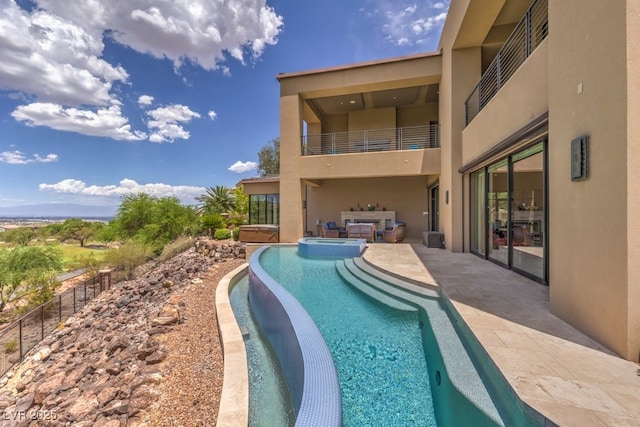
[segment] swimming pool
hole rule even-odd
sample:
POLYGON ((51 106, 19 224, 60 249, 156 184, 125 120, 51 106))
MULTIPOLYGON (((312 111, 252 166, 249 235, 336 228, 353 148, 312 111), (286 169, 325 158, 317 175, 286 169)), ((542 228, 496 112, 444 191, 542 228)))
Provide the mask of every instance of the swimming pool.
MULTIPOLYGON (((353 264, 351 260, 310 259, 299 256, 296 247, 279 247, 258 251, 254 255, 269 278, 283 286, 304 308, 324 338, 339 378, 342 410, 342 423, 347 426, 356 425, 539 425, 526 412, 510 390, 500 389, 503 385, 488 363, 473 359, 468 353, 479 353, 472 343, 459 337, 445 305, 437 293, 417 290, 400 295, 404 291, 390 290, 385 293, 356 285, 353 278, 351 287, 344 278, 353 264)), ((284 362, 285 372, 290 363, 284 362)))

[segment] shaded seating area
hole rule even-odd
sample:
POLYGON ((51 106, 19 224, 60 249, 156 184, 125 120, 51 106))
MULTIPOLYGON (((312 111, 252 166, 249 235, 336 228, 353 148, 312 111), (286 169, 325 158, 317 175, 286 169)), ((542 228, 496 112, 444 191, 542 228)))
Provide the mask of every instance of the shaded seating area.
POLYGON ((397 243, 403 241, 406 227, 406 223, 400 221, 396 222, 392 228, 387 230, 384 230, 383 235, 383 241, 390 243, 397 243))
POLYGON ((320 228, 321 232, 321 237, 326 238, 332 238, 347 237, 347 231, 345 227, 339 227, 336 222, 330 221, 331 222, 322 223, 320 228))

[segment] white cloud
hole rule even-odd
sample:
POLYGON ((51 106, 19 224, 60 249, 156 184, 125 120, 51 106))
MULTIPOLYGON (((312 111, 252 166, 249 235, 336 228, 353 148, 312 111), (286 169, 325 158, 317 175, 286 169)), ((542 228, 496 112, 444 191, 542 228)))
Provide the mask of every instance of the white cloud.
POLYGON ((147 106, 152 104, 154 100, 154 98, 153 96, 145 95, 141 95, 138 99, 138 104, 141 106, 147 106))
POLYGON ((245 162, 237 161, 235 163, 228 168, 228 170, 234 172, 238 173, 242 173, 250 171, 257 169, 258 165, 256 162, 250 161, 245 162))
POLYGON ((159 183, 140 184, 133 180, 125 178, 116 185, 96 186, 98 185, 88 185, 83 181, 75 179, 66 179, 54 184, 49 184, 43 183, 39 185, 39 191, 48 191, 62 194, 66 194, 97 197, 111 197, 118 198, 125 195, 144 193, 156 197, 176 197, 182 201, 192 201, 198 196, 204 194, 206 190, 204 187, 186 186, 177 186, 159 183))
MULTIPOLYGON (((137 140, 147 138, 144 133, 131 130, 127 120, 115 106, 120 106, 120 85, 130 85, 128 72, 121 65, 109 63, 103 56, 104 48, 103 37, 108 37, 138 52, 171 60, 177 69, 187 62, 199 65, 206 70, 216 70, 230 76, 230 68, 223 62, 230 56, 245 64, 247 55, 255 61, 261 56, 266 46, 276 44, 284 20, 263 0, 175 0, 171 1, 141 0, 118 1, 76 0, 69 2, 54 0, 34 0, 34 8, 22 9, 15 0, 0 0, 0 89, 8 92, 11 98, 25 102, 12 113, 15 118, 33 126, 47 126, 56 129, 118 139, 137 140), (114 128, 108 129, 104 114, 113 120, 114 128)), ((156 119, 151 125, 154 130, 150 141, 171 141, 177 138, 188 138, 189 134, 178 123, 156 119)), ((150 105, 154 98, 144 94, 138 99, 139 105, 150 105)))
POLYGON ((0 0, 0 43, 3 47, 0 51, 0 89, 19 91, 35 97, 40 101, 78 106, 83 104, 98 105, 108 105, 114 96, 110 92, 114 81, 127 82, 128 73, 120 66, 114 66, 100 58, 104 47, 101 34, 89 34, 82 26, 43 10, 35 9, 30 13, 18 7, 14 0, 0 0))
POLYGON ((139 52, 152 55, 157 58, 169 58, 178 69, 186 60, 198 64, 208 70, 219 69, 227 53, 244 64, 246 50, 254 60, 261 56, 266 45, 275 45, 283 24, 283 18, 277 15, 274 9, 266 4, 266 0, 228 0, 220 1, 198 0, 175 0, 171 1, 137 0, 102 2, 94 0, 76 0, 69 2, 54 0, 36 0, 40 7, 64 17, 85 28, 87 32, 96 36, 108 29, 115 40, 139 52))
POLYGON ((10 151, 0 152, 0 162, 11 164, 18 164, 41 163, 45 163, 56 162, 58 159, 58 155, 54 154, 49 154, 43 157, 38 154, 34 154, 32 157, 28 157, 25 153, 16 150, 14 151, 10 151))
POLYGON ((446 19, 449 1, 432 3, 428 2, 424 2, 409 4, 388 2, 384 0, 374 0, 376 13, 382 14, 384 21, 382 27, 388 41, 397 46, 419 46, 425 44, 430 38, 439 38, 442 27, 446 19))
POLYGON ((208 116, 213 120, 215 120, 217 116, 217 113, 214 111, 212 110, 208 112, 208 116))
POLYGON ((120 140, 127 140, 132 141, 146 139, 146 133, 132 130, 127 118, 122 116, 120 107, 116 104, 106 108, 100 108, 95 111, 76 108, 65 108, 59 105, 50 103, 33 103, 17 107, 11 114, 17 121, 23 121, 29 126, 45 126, 53 129, 74 132, 86 135, 105 137, 120 140))
POLYGON ((194 118, 200 118, 199 114, 190 110, 187 106, 177 104, 163 107, 152 110, 146 113, 153 119, 146 123, 151 134, 148 139, 152 142, 172 142, 176 139, 190 139, 190 133, 183 128, 179 123, 188 123, 194 118))

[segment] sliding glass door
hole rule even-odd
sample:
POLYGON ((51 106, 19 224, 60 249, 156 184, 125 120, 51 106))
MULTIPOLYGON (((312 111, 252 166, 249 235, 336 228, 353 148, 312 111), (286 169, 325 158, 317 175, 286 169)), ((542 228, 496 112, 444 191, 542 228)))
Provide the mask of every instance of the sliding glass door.
POLYGON ((545 214, 545 202, 543 170, 543 153, 541 144, 530 149, 512 156, 511 231, 512 267, 539 278, 544 278, 545 214))
POLYGON ((547 278, 545 263, 546 246, 548 241, 546 220, 547 216, 544 142, 540 142, 480 169, 470 175, 470 201, 471 205, 470 232, 470 250, 475 253, 539 281, 546 282, 547 278))
POLYGON ((508 163, 506 159, 487 167, 488 180, 487 197, 487 206, 488 226, 486 229, 488 233, 488 238, 487 257, 503 264, 508 264, 508 231, 507 227, 508 211, 508 163))

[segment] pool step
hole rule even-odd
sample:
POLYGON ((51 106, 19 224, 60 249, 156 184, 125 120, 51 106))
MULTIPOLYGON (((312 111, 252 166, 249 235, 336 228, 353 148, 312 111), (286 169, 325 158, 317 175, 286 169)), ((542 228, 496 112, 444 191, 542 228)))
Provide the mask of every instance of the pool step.
POLYGON ((414 312, 418 309, 398 300, 384 293, 377 290, 351 273, 345 265, 345 262, 351 260, 347 259, 345 260, 340 260, 336 261, 336 268, 340 276, 352 286, 372 298, 383 304, 395 309, 402 311, 414 312))
POLYGON ((427 355, 428 363, 431 367, 431 381, 439 382, 433 370, 442 369, 445 377, 457 391, 476 408, 480 408, 480 412, 476 412, 476 416, 483 418, 483 422, 489 420, 488 424, 499 426, 510 425, 502 417, 498 408, 488 392, 482 379, 468 353, 452 322, 442 305, 442 297, 437 290, 425 288, 385 273, 373 267, 360 258, 342 260, 339 269, 345 270, 353 279, 347 281, 357 280, 361 287, 363 292, 367 293, 366 286, 378 295, 423 309, 432 332, 431 338, 424 344, 441 354, 440 358, 427 355))
POLYGON ((343 262, 346 270, 363 284, 376 292, 383 294, 388 298, 392 298, 403 303, 411 304, 412 306, 419 307, 422 302, 419 296, 414 295, 404 290, 391 285, 385 281, 365 273, 357 267, 352 259, 345 259, 343 262))
POLYGON ((438 291, 414 284, 410 282, 388 274, 382 271, 377 269, 369 264, 361 257, 357 257, 352 260, 346 265, 349 270, 363 281, 368 282, 370 277, 376 279, 403 291, 412 293, 417 296, 436 299, 440 298, 438 291))

